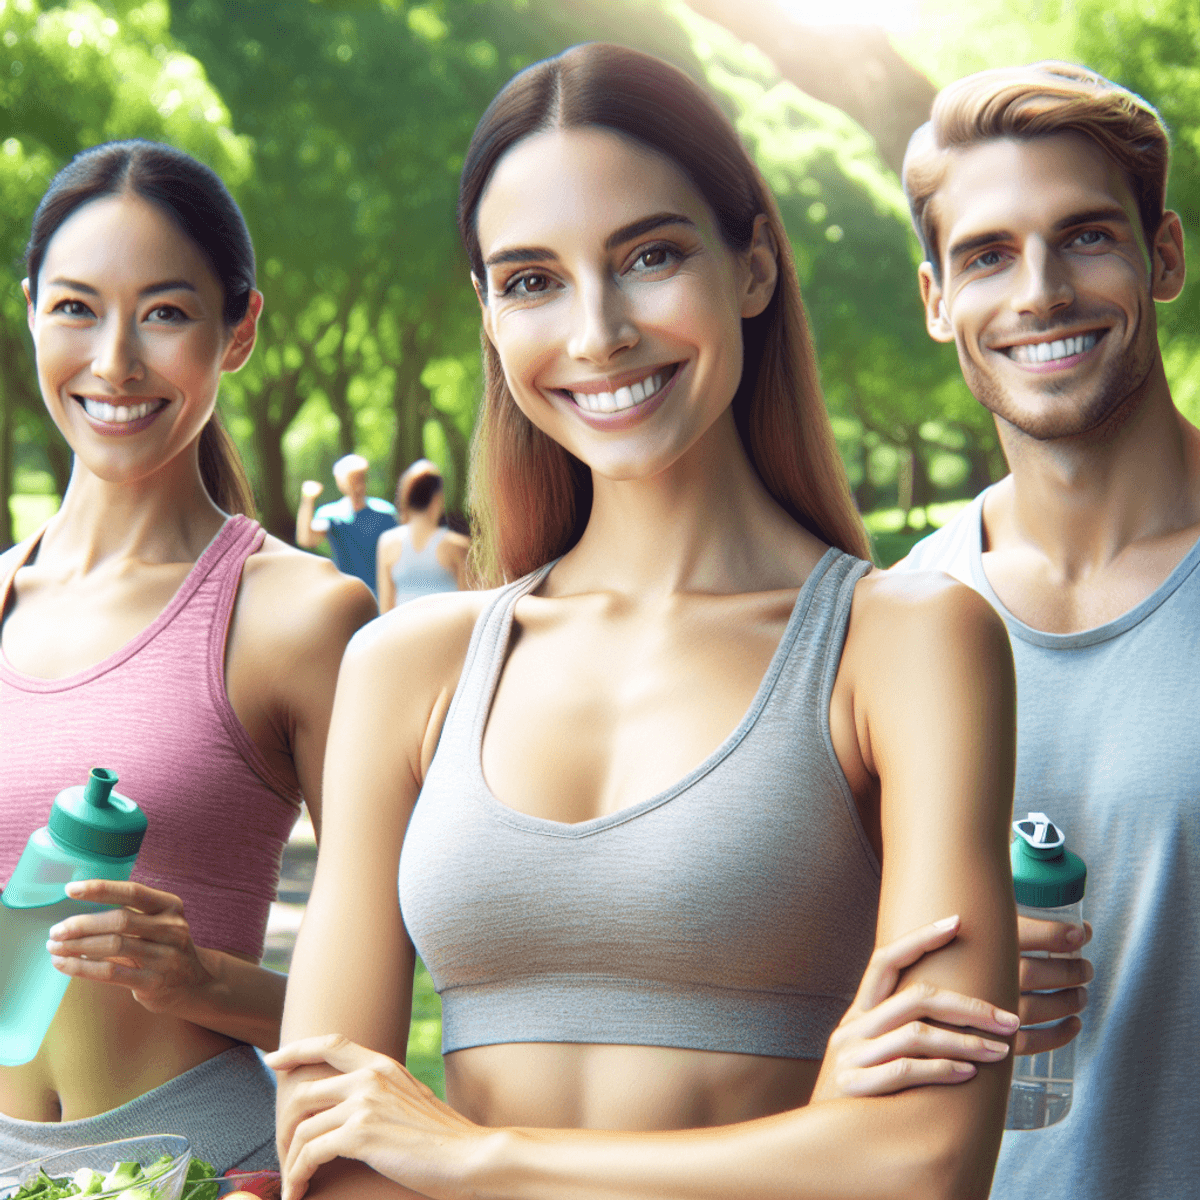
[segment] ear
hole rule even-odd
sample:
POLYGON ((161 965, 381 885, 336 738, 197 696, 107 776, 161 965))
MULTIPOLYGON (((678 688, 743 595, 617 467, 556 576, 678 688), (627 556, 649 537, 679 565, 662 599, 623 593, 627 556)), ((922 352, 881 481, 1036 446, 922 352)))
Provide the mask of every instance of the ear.
POLYGON ((1164 302, 1174 300, 1182 291, 1186 275, 1183 234, 1180 218, 1174 211, 1166 211, 1150 247, 1152 279, 1151 284, 1152 295, 1155 300, 1164 302))
POLYGON ((946 308, 942 286, 935 278, 932 264, 926 261, 918 268, 918 279, 922 302, 925 310, 927 331, 932 340, 946 343, 955 341, 955 334, 946 308))
POLYGON ((246 314, 234 329, 232 338, 226 350, 220 369, 225 372, 234 372, 240 369, 248 359, 255 344, 258 320, 263 309, 263 294, 255 289, 251 291, 246 314))
POLYGON ((22 280, 21 286, 27 303, 27 321, 31 334, 33 331, 35 315, 35 310, 31 294, 30 282, 28 278, 22 280))
POLYGON ((495 347, 495 340, 492 322, 493 312, 488 303, 487 297, 486 282, 480 280, 472 271, 471 281, 481 308, 481 317, 483 330, 490 343, 495 347))
POLYGON ((773 295, 777 284, 779 271, 778 260, 779 252, 776 240, 766 215, 760 213, 755 220, 747 262, 748 272, 741 310, 741 317, 746 318, 758 316, 765 310, 773 295))

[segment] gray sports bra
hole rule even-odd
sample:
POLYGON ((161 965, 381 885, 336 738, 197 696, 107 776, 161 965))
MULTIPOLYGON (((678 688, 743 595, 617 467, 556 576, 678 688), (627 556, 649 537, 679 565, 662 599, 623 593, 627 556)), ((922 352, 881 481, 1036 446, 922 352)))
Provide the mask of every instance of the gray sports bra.
POLYGON ((541 1042, 640 1044, 801 1058, 822 1058, 828 1036, 851 1001, 874 944, 880 871, 833 748, 827 718, 855 586, 871 564, 830 548, 801 589, 786 629, 748 712, 722 746, 673 787, 619 812, 572 825, 527 815, 502 804, 489 790, 480 766, 484 727, 506 655, 515 604, 543 580, 549 566, 499 590, 478 619, 435 755, 406 833, 399 869, 399 895, 405 923, 443 1001, 443 1053, 483 1044, 541 1042))

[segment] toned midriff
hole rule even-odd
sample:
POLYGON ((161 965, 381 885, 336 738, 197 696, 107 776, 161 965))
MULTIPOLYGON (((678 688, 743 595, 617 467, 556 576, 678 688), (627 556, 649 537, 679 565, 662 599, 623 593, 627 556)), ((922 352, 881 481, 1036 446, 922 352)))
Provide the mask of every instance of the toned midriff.
POLYGON ((722 1125, 781 1112, 807 1103, 821 1066, 820 1061, 658 1047, 553 1043, 519 1043, 474 1047, 453 1052, 444 1059, 447 1101, 470 1119, 487 1126, 507 1126, 643 1130, 683 1129, 722 1125))

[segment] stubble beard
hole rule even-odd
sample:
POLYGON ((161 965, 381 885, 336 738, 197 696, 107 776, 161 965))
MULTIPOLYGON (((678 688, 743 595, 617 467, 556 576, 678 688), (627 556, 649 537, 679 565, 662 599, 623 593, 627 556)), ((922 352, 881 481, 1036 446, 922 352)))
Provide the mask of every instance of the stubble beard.
POLYGON ((959 345, 959 358, 965 382, 975 398, 1001 422, 1038 443, 1091 436, 1106 437, 1120 427, 1136 408, 1154 363, 1158 342, 1147 338, 1139 327, 1128 353, 1109 365, 1098 379, 1083 392, 1070 381, 1042 383, 1041 395, 1049 402, 1037 409, 1023 404, 994 375, 981 368, 959 345), (1062 396, 1061 405, 1052 402, 1062 396))

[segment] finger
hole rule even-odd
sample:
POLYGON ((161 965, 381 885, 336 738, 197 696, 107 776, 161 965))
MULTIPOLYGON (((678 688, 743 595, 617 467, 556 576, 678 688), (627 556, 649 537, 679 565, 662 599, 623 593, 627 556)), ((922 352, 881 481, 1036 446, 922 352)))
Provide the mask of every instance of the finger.
POLYGON ((1075 952, 1090 938, 1091 932, 1090 926, 1043 920, 1018 915, 1018 936, 1019 948, 1022 953, 1045 952, 1056 954, 1069 954, 1075 952))
POLYGON ((1020 1029, 1014 1043, 1014 1056, 1038 1054, 1058 1049, 1067 1044, 1077 1036, 1083 1024, 1077 1017, 1070 1017, 1059 1024, 1048 1028, 1038 1028, 1020 1029))
POLYGON ((860 1011, 871 1010, 894 992, 902 970, 916 962, 927 953, 945 945, 957 935, 961 919, 955 915, 911 931, 873 951, 851 1008, 860 1011))
POLYGON ((1051 991, 1083 985, 1094 978, 1094 968, 1089 960, 1081 958, 1058 958, 1046 959, 1021 957, 1019 967, 1020 990, 1024 992, 1035 991, 1051 991))
POLYGON ((393 1059, 352 1042, 341 1034, 326 1034, 296 1041, 264 1056, 265 1063, 275 1071, 290 1069, 299 1066, 324 1062, 342 1072, 347 1073, 364 1068, 390 1073, 389 1068, 399 1067, 393 1059))
POLYGON ((51 954, 51 964, 65 975, 144 991, 152 989, 161 982, 161 974, 107 959, 98 961, 75 957, 61 956, 51 954))
POLYGON ((355 1157, 344 1148, 346 1127, 340 1125, 299 1146, 293 1141, 293 1153, 289 1153, 289 1162, 281 1172, 284 1185, 283 1192, 284 1200, 299 1200, 305 1193, 312 1176, 320 1166, 339 1157, 355 1157))
POLYGON ((967 1026, 1000 1034, 1013 1034, 1020 1022, 1019 1017, 978 998, 939 988, 925 981, 905 988, 846 1025, 857 1037, 874 1038, 909 1021, 933 1019, 957 1026, 967 1026))
POLYGON ((49 930, 50 940, 64 943, 101 935, 123 936, 145 942, 164 945, 176 950, 184 949, 190 942, 190 928, 180 914, 161 914, 148 916, 127 908, 112 908, 99 913, 76 916, 58 923, 49 930))
POLYGON ((1080 1013, 1086 1009, 1088 1002, 1088 991, 1084 988, 1070 988, 1065 990, 1042 994, 1032 993, 1022 995, 1018 1006, 1022 1026, 1035 1025, 1058 1020, 1080 1013))
POLYGON ((839 1079, 841 1094, 855 1097, 887 1095, 913 1087, 935 1084, 952 1084, 964 1082, 977 1074, 977 1068, 973 1063, 942 1059, 904 1058, 880 1065, 850 1071, 839 1079))
POLYGON ((936 1027, 915 1020, 878 1037, 865 1041, 853 1048, 842 1058, 841 1063, 850 1067, 864 1068, 903 1058, 949 1059, 982 1062, 995 1062, 1007 1056, 1010 1050, 1007 1043, 936 1027))
POLYGON ((138 882, 100 879, 69 882, 64 888, 71 898, 130 907, 147 914, 170 912, 183 914, 183 901, 176 895, 148 887, 138 882))
POLYGON ((333 1109, 347 1100, 361 1084, 362 1076, 357 1073, 353 1075, 334 1074, 294 1086, 284 1110, 278 1114, 277 1125, 281 1137, 290 1146, 296 1137, 297 1132, 304 1123, 320 1113, 333 1109))

